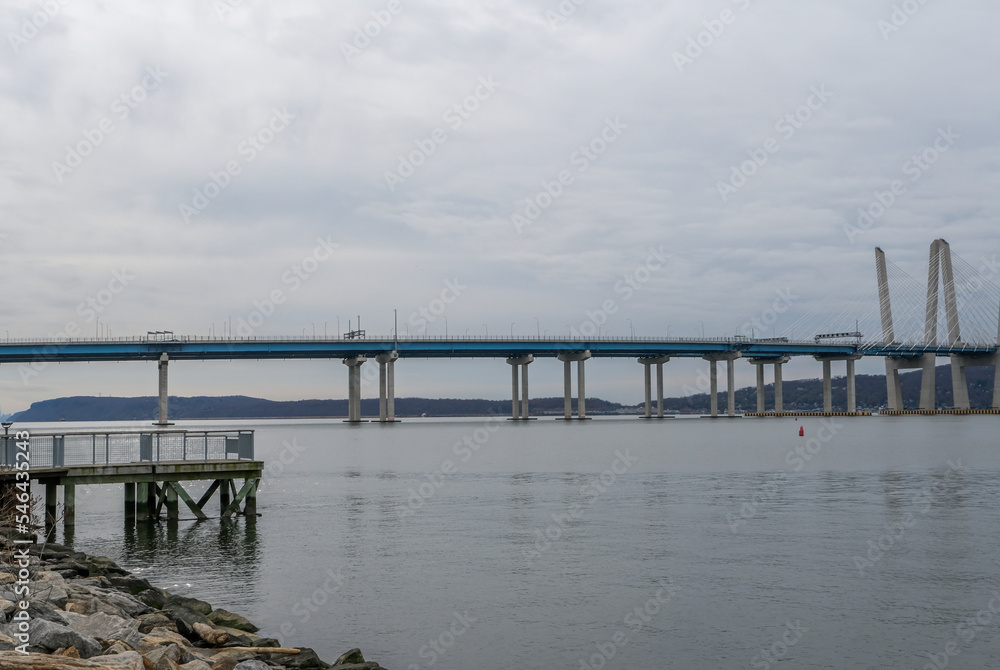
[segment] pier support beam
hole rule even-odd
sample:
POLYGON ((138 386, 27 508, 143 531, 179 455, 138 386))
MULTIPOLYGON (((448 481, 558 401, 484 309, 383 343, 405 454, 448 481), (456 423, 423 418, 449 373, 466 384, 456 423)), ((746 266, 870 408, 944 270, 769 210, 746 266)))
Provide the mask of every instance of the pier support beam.
POLYGON ((379 365, 379 419, 381 423, 395 422, 394 405, 394 364, 399 354, 395 351, 377 355, 375 360, 379 365))
POLYGON ((75 509, 76 507, 75 484, 65 484, 63 488, 64 496, 64 519, 63 517, 64 528, 72 529, 75 525, 75 509))
POLYGON ((146 482, 139 482, 135 484, 136 490, 136 500, 135 515, 137 523, 144 523, 148 522, 150 517, 149 502, 149 490, 150 484, 146 482))
POLYGON ((586 419, 585 408, 585 375, 584 362, 592 356, 589 350, 559 354, 558 359, 564 362, 564 420, 572 420, 572 402, 571 363, 577 362, 578 387, 577 418, 581 420, 586 419))
POLYGON ((756 370, 756 410, 758 414, 762 414, 765 412, 764 373, 764 363, 754 363, 756 370))
POLYGON ((846 362, 847 405, 845 410, 850 413, 854 413, 857 411, 855 373, 855 358, 848 358, 846 362))
POLYGON ((162 353, 158 363, 159 382, 158 383, 158 419, 154 425, 166 426, 171 425, 168 419, 168 368, 169 358, 166 353, 162 353))
POLYGON ((133 482, 126 482, 124 485, 124 510, 126 526, 131 527, 135 525, 136 515, 136 484, 133 482))
POLYGON ((710 414, 713 418, 718 416, 718 393, 717 362, 724 359, 727 363, 727 413, 730 417, 735 416, 735 360, 742 355, 738 352, 721 352, 723 353, 707 354, 702 357, 710 362, 710 414))
POLYGON ((638 363, 642 364, 644 368, 645 409, 644 418, 648 419, 652 418, 652 393, 651 366, 656 365, 656 371, 657 389, 656 394, 657 418, 664 418, 663 403, 663 364, 670 360, 670 356, 661 356, 659 357, 643 357, 638 359, 638 363))
POLYGON ((528 366, 535 359, 531 354, 525 356, 506 358, 507 364, 511 365, 512 379, 512 420, 530 420, 529 407, 528 366), (519 386, 518 371, 519 367, 521 371, 519 386))
POLYGON ((363 356, 357 356, 341 360, 349 368, 348 421, 354 423, 361 422, 361 366, 368 360, 363 356))
POLYGON ((57 514, 58 494, 58 484, 54 483, 46 483, 45 488, 45 533, 46 537, 50 537, 55 527, 57 514))

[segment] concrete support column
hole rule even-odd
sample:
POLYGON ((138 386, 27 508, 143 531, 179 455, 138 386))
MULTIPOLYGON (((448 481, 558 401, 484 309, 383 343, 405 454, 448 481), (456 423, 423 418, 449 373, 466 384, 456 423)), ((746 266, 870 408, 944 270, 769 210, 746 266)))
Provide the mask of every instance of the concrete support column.
POLYGON ((824 413, 828 414, 832 413, 832 390, 831 367, 831 360, 822 360, 823 370, 823 401, 824 413))
POLYGON ((953 409, 966 410, 971 408, 968 391, 968 387, 966 375, 966 361, 960 356, 953 355, 951 358, 951 371, 953 391, 953 409))
POLYGON ((735 359, 741 356, 739 352, 720 352, 712 354, 707 354, 702 357, 710 362, 710 412, 712 417, 718 417, 718 380, 717 361, 723 360, 727 361, 727 410, 728 416, 735 416, 735 359))
POLYGON ((1000 410, 1000 351, 995 355, 994 362, 994 384, 993 393, 992 408, 996 410, 1000 410))
POLYGON ((846 362, 847 405, 846 412, 853 413, 857 411, 856 404, 855 368, 855 358, 848 358, 846 362))
POLYGON ((902 396, 898 371, 897 362, 887 357, 885 361, 887 390, 887 406, 890 411, 899 411, 903 409, 902 400, 902 396))
POLYGON ((157 425, 170 425, 168 419, 168 365, 169 359, 167 353, 162 353, 158 363, 159 380, 158 387, 158 416, 157 425))
POLYGON ((564 362, 564 420, 572 420, 572 399, 571 362, 577 362, 578 390, 577 412, 579 420, 585 419, 585 377, 584 362, 591 357, 590 350, 564 353, 558 355, 558 359, 564 362))
POLYGON ((727 360, 727 414, 731 417, 735 416, 735 360, 731 358, 727 360))
POLYGON ((511 366, 512 382, 512 420, 529 419, 528 365, 534 360, 533 355, 507 358, 506 362, 511 366), (518 379, 519 371, 520 367, 520 385, 518 379))
POLYGON ((394 351, 387 353, 376 355, 376 361, 379 365, 379 422, 394 422, 394 364, 398 357, 398 353, 394 351))
POLYGON ((65 484, 63 488, 64 490, 64 517, 63 522, 65 528, 71 528, 75 527, 75 484, 65 484))
POLYGON ((522 399, 522 414, 524 419, 528 419, 530 417, 529 410, 529 395, 528 372, 528 364, 532 361, 528 361, 521 364, 522 399))
POLYGON ((507 363, 511 365, 512 383, 512 419, 516 420, 520 418, 519 409, 518 367, 516 364, 511 363, 511 359, 508 359, 507 363))
POLYGON ((644 366, 645 418, 652 418, 652 365, 656 366, 657 389, 656 393, 657 415, 658 418, 663 418, 663 364, 670 360, 669 356, 660 356, 658 357, 645 357, 639 358, 637 362, 644 366))
POLYGON ((761 414, 765 412, 765 397, 764 388, 765 386, 764 363, 754 363, 756 370, 756 409, 757 413, 761 414))
POLYGON ((342 361, 344 365, 348 366, 349 374, 348 422, 361 422, 361 366, 368 360, 363 356, 354 356, 356 357, 346 358, 342 361))
POLYGON ((652 417, 652 406, 651 371, 649 363, 644 363, 640 358, 640 363, 643 363, 644 373, 644 393, 645 391, 644 417, 648 419, 652 417))
POLYGON ((922 356, 921 366, 922 370, 921 377, 921 387, 919 409, 924 410, 934 410, 936 407, 936 356, 932 353, 927 353, 922 356))
POLYGON ((569 421, 572 417, 572 394, 571 371, 571 361, 565 359, 564 364, 564 419, 569 421))
POLYGON ((663 363, 661 362, 656 365, 657 397, 657 415, 660 419, 664 418, 664 404, 663 381, 663 363))
POLYGON ((710 415, 714 417, 718 416, 718 400, 717 396, 718 392, 717 365, 716 360, 710 360, 710 415))
POLYGON ((136 484, 133 482, 126 482, 124 485, 124 509, 126 525, 130 527, 134 526, 136 517, 136 484))
POLYGON ((776 413, 783 413, 783 395, 782 372, 782 367, 783 363, 774 363, 774 386, 775 408, 776 413))

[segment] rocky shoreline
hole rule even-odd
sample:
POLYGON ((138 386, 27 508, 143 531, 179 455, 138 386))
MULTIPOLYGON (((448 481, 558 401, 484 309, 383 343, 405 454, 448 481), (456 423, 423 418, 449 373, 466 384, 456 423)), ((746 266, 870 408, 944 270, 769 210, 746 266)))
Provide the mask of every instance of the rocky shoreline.
POLYGON ((360 650, 352 649, 332 663, 325 663, 309 648, 281 648, 277 640, 256 635, 259 629, 243 617, 193 598, 171 594, 126 571, 106 557, 92 556, 55 543, 15 545, 8 536, 0 532, 0 668, 7 670, 105 669, 132 670, 330 670, 383 670, 378 663, 366 662, 360 650), (28 563, 30 599, 24 600, 19 563, 28 563), (25 618, 30 629, 26 636, 22 629, 25 618))

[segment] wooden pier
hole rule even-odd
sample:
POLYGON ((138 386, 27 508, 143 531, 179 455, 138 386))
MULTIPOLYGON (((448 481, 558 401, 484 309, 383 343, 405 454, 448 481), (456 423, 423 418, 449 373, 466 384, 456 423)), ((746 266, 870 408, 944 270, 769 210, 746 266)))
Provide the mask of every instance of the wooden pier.
MULTIPOLYGON (((220 518, 242 515, 251 521, 257 518, 256 494, 263 472, 263 462, 253 459, 253 431, 200 431, 168 430, 151 431, 31 435, 30 479, 44 486, 45 533, 50 536, 58 521, 59 488, 62 487, 64 533, 71 536, 76 522, 76 487, 82 485, 123 484, 124 517, 127 526, 154 522, 165 516, 168 521, 180 519, 180 500, 198 520, 210 519, 209 502, 218 494, 220 518), (185 488, 184 482, 211 481, 207 489, 196 501, 185 488)), ((11 437, 0 452, 5 465, 14 465, 11 437)), ((15 481, 15 470, 0 471, 0 484, 15 481)))

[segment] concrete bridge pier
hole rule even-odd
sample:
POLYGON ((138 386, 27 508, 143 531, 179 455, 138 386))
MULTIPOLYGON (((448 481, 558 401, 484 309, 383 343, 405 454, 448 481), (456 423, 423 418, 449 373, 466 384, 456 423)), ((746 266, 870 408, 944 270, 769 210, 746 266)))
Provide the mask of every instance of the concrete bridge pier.
POLYGON ((757 413, 761 414, 766 413, 764 365, 774 365, 774 399, 775 412, 781 412, 783 404, 782 391, 782 379, 781 366, 791 360, 787 355, 776 358, 753 358, 748 361, 756 367, 756 395, 757 413))
POLYGON ((377 355, 375 360, 379 365, 379 421, 383 423, 396 422, 394 410, 394 364, 398 357, 398 352, 394 351, 377 355))
POLYGON ((846 361, 846 411, 850 413, 856 412, 855 360, 861 359, 861 355, 845 356, 830 356, 818 355, 814 357, 823 364, 823 393, 824 413, 832 414, 832 384, 831 365, 833 361, 846 361))
POLYGON ((507 358, 506 362, 511 365, 512 377, 512 420, 530 420, 529 409, 528 366, 534 359, 533 355, 507 358), (519 367, 521 371, 521 383, 519 392, 518 371, 519 367), (520 408, 519 405, 519 395, 520 397, 520 408))
POLYGON ((359 355, 341 360, 349 368, 348 422, 355 423, 361 422, 361 366, 366 362, 367 358, 359 355))
POLYGON ((934 410, 936 401, 934 378, 935 374, 935 356, 932 352, 921 356, 902 358, 885 357, 887 388, 887 404, 890 411, 903 411, 903 405, 899 374, 899 369, 922 369, 921 392, 919 406, 920 410, 934 410))
POLYGON ((735 416, 735 359, 742 355, 738 352, 719 353, 707 354, 702 357, 710 362, 710 413, 712 417, 718 417, 718 395, 717 362, 724 359, 727 363, 727 415, 731 417, 735 416))
POLYGON ((657 411, 656 418, 664 418, 663 397, 663 364, 670 360, 670 356, 661 356, 659 357, 642 357, 638 359, 638 363, 642 364, 644 368, 645 408, 644 418, 648 419, 652 418, 652 399, 651 366, 656 365, 656 379, 657 393, 656 397, 657 411))
POLYGON ((153 424, 163 426, 172 425, 168 420, 168 368, 169 358, 167 353, 162 353, 158 362, 159 383, 158 384, 158 420, 153 424))
POLYGON ((577 419, 582 420, 586 419, 585 404, 585 361, 592 356, 589 350, 558 354, 558 359, 564 362, 564 420, 572 420, 572 389, 571 376, 572 372, 571 363, 575 361, 577 365, 578 386, 577 419))

